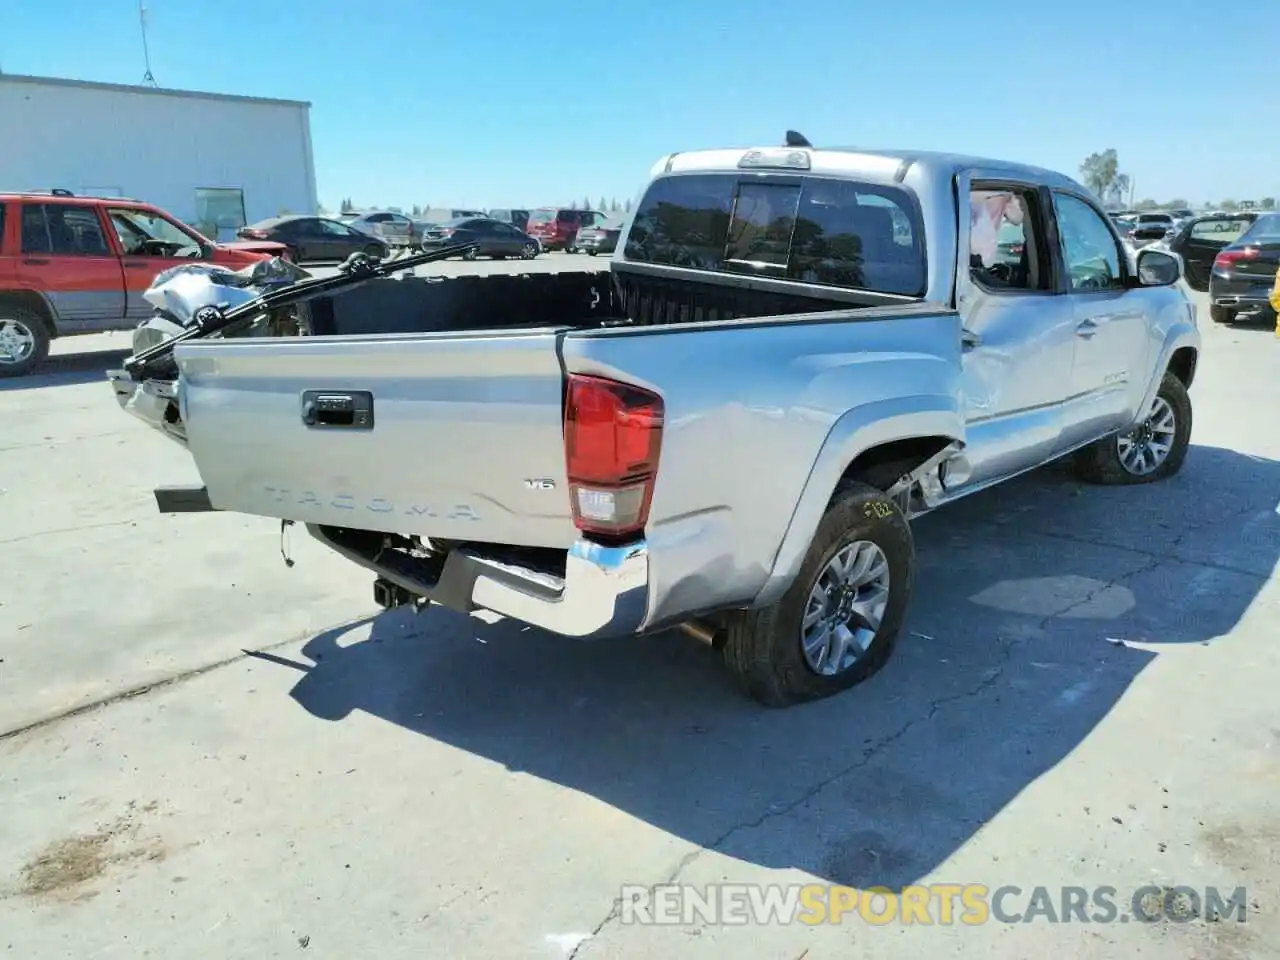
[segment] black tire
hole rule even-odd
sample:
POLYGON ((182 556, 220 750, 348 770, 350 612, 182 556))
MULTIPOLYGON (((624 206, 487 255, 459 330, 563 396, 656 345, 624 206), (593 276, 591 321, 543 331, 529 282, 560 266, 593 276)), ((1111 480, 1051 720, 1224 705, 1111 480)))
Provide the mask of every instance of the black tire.
POLYGON ((598 250, 592 249, 587 251, 588 254, 593 257, 598 255, 598 250))
POLYGON ((1236 311, 1226 307, 1215 305, 1210 305, 1210 317, 1213 322, 1217 324, 1228 324, 1234 322, 1236 317, 1236 311))
POLYGON ((727 618, 723 653, 725 664, 746 693, 766 706, 779 707, 825 698, 851 688, 876 673, 888 659, 905 616, 915 574, 915 550, 910 526, 897 504, 879 490, 862 483, 849 483, 836 492, 818 527, 799 573, 783 597, 767 608, 732 612, 727 618), (858 540, 874 543, 883 553, 889 568, 889 599, 879 629, 861 656, 845 669, 831 676, 823 676, 810 667, 802 652, 801 627, 808 598, 820 574, 840 549, 858 540))
POLYGON ((462 259, 469 261, 474 261, 478 258, 479 252, 476 248, 470 248, 462 254, 462 259))
POLYGON ((1169 453, 1163 462, 1149 473, 1136 474, 1125 468, 1119 452, 1119 441, 1123 435, 1114 435, 1100 440, 1083 449, 1076 457, 1075 465, 1080 476, 1089 482, 1108 485, 1131 485, 1155 482, 1172 476, 1181 469, 1187 454, 1193 421, 1192 406, 1187 389, 1177 377, 1166 372, 1156 395, 1168 403, 1174 414, 1174 437, 1169 453))
POLYGON ((366 255, 380 259, 385 257, 387 255, 385 249, 376 245, 366 245, 363 251, 366 255))
POLYGON ((33 341, 31 352, 20 360, 12 361, 0 358, 0 377, 17 377, 26 375, 44 363, 48 356, 51 338, 49 329, 43 316, 29 308, 0 300, 0 327, 7 321, 12 321, 31 333, 33 341))

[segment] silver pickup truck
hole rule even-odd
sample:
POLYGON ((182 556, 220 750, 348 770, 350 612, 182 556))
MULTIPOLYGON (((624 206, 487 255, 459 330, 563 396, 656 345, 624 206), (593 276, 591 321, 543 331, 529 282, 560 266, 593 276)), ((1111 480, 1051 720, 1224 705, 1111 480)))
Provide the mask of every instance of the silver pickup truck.
MULTIPOLYGON (((303 523, 317 539, 373 573, 380 605, 436 603, 462 612, 484 609, 571 637, 620 638, 676 626, 716 646, 749 695, 774 706, 825 697, 860 682, 883 665, 907 612, 916 559, 909 519, 1066 455, 1095 483, 1142 484, 1177 473, 1188 450, 1199 339, 1194 309, 1180 286, 1181 260, 1166 251, 1127 252, 1094 197, 1072 179, 1038 168, 961 156, 814 148, 798 137, 787 146, 675 153, 659 161, 606 273, 561 275, 580 290, 553 319, 536 313, 551 293, 490 297, 483 311, 402 331, 374 321, 412 313, 405 298, 437 296, 435 280, 378 280, 367 285, 378 301, 293 335, 191 337, 171 346, 169 361, 111 373, 120 403, 190 447, 204 487, 156 492, 162 510, 226 510, 303 523)), ((477 291, 498 278, 470 278, 477 291)))

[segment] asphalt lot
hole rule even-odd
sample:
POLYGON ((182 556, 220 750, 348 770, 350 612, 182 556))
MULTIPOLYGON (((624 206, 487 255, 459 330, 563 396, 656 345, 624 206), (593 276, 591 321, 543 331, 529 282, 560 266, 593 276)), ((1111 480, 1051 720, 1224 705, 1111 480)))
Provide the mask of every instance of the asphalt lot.
MULTIPOLYGON (((0 885, 0 945, 15 957, 350 958, 738 958, 1145 957, 1221 960, 1280 956, 1280 652, 1277 648, 1280 539, 1280 343, 1267 328, 1213 328, 1199 296, 1206 346, 1194 390, 1194 446, 1180 476, 1150 488, 1087 488, 1053 467, 918 521, 921 573, 898 654, 878 677, 846 696, 785 712, 762 711, 735 693, 713 652, 678 634, 612 645, 575 643, 504 621, 491 624, 439 610, 374 618, 368 576, 294 532, 283 564, 278 523, 240 516, 157 516, 150 489, 197 478, 188 454, 118 410, 101 375, 129 346, 125 333, 60 342, 49 373, 0 385, 0 885), (1112 885, 1121 904, 1141 886, 1247 888, 1248 922, 892 924, 628 926, 614 906, 623 884, 812 881, 868 886, 941 881, 1023 887, 1005 906, 1021 912, 1033 887, 1112 885)), ((588 258, 558 255, 481 269, 573 268, 588 258)))

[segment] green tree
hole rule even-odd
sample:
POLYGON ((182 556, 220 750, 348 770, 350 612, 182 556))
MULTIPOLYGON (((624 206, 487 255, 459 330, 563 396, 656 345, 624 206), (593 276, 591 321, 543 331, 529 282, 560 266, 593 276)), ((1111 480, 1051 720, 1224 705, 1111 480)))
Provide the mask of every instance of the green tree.
POLYGON ((1229 212, 1237 210, 1239 207, 1239 203, 1233 199, 1224 199, 1220 204, 1221 209, 1229 212))
POLYGON ((624 206, 624 212, 630 213, 632 205, 631 199, 629 197, 625 199, 624 206))
POLYGON ((340 206, 340 213, 349 213, 354 211, 354 206, 352 201, 349 197, 342 200, 340 206))
POLYGON ((591 203, 589 196, 585 197, 581 207, 581 209, 585 210, 589 210, 592 208, 591 203))
POLYGON ((414 204, 411 209, 411 215, 415 217, 421 216, 422 212, 422 208, 418 205, 414 204))
POLYGON ((1119 175, 1118 158, 1116 148, 1109 148, 1101 152, 1092 153, 1083 161, 1080 170, 1084 184, 1100 199, 1107 199, 1108 195, 1114 192, 1119 175))
POLYGON ((607 204, 605 198, 601 195, 598 205, 595 209, 602 212, 608 210, 607 204))
POLYGON ((620 209, 618 201, 615 196, 610 202, 609 211, 612 213, 618 213, 620 209))
POLYGON ((1168 201, 1163 205, 1167 208, 1174 209, 1189 209, 1191 205, 1185 198, 1175 198, 1168 201))
POLYGON ((575 210, 579 209, 576 201, 572 201, 570 205, 570 210, 575 210))
POLYGON ((1137 202, 1136 209, 1145 211, 1156 209, 1159 205, 1154 199, 1146 198, 1137 202))
POLYGON ((1276 199, 1273 197, 1263 197, 1260 204, 1263 209, 1272 210, 1276 208, 1276 199))

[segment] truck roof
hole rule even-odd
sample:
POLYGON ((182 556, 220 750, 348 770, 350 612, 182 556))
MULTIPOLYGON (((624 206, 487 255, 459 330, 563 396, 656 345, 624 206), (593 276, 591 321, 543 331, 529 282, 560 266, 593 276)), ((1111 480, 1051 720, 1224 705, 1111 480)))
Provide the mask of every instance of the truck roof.
MULTIPOLYGON (((898 149, 873 149, 854 147, 791 147, 774 145, 702 150, 669 154, 653 166, 651 176, 667 172, 688 172, 700 170, 740 170, 744 158, 750 154, 781 155, 801 152, 809 156, 808 173, 860 177, 875 181, 891 180, 900 183, 914 166, 922 168, 929 174, 950 179, 963 170, 975 168, 1034 180, 1049 186, 1080 189, 1081 185, 1071 178, 1054 171, 1026 164, 954 153, 898 149)), ((779 164, 761 164, 764 169, 779 169, 779 164)))

